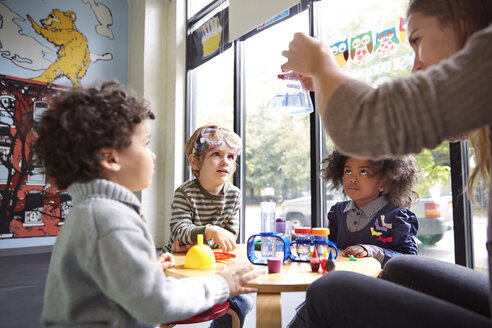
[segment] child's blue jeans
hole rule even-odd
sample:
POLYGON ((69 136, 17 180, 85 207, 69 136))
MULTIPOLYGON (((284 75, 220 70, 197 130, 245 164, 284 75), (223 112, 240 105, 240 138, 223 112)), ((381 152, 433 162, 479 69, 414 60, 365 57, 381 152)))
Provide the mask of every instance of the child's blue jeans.
MULTIPOLYGON (((237 296, 231 297, 227 300, 230 304, 230 308, 235 311, 238 316, 240 320, 240 326, 243 327, 246 315, 250 312, 254 305, 254 298, 253 294, 242 294, 237 296)), ((210 328, 230 328, 232 325, 232 320, 231 316, 227 314, 219 318, 212 321, 210 328)))

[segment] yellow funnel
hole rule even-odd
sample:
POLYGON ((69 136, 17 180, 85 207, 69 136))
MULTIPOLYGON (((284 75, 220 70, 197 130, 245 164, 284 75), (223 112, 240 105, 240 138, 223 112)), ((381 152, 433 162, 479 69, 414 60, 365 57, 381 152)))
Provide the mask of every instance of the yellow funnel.
POLYGON ((203 244, 203 235, 198 233, 197 238, 197 244, 191 247, 188 251, 185 258, 185 268, 192 269, 205 269, 215 267, 215 257, 214 253, 210 247, 210 246, 203 244))

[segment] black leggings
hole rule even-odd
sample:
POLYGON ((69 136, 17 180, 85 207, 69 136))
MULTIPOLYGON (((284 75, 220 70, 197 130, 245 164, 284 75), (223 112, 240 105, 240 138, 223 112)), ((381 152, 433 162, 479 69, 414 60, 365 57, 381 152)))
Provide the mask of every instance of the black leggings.
POLYGON ((488 305, 489 286, 488 276, 461 266, 419 256, 397 256, 386 264, 382 274, 382 279, 376 279, 350 272, 334 271, 326 274, 312 284, 307 290, 305 303, 299 307, 290 327, 397 327, 401 328, 430 327, 492 327, 488 305))

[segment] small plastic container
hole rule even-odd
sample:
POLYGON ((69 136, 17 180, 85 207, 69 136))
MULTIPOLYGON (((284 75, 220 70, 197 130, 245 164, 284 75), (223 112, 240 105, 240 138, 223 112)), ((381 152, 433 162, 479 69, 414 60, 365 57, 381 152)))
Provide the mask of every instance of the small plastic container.
POLYGON ((283 258, 283 261, 287 260, 290 256, 290 247, 291 243, 287 236, 281 233, 271 232, 260 232, 262 233, 252 235, 248 238, 247 245, 247 253, 249 261, 254 264, 261 265, 267 265, 267 259, 274 257, 279 258, 283 258), (275 249, 279 250, 275 256, 264 257, 262 256, 258 257, 261 253, 255 250, 256 241, 259 241, 264 238, 274 239, 278 248, 275 249), (283 249, 280 251, 280 247, 283 249))
POLYGON ((297 237, 295 241, 296 247, 296 251, 297 255, 301 261, 305 261, 310 259, 310 250, 312 243, 312 236, 310 227, 295 227, 294 231, 297 237))
POLYGON ((267 261, 268 273, 279 273, 281 270, 283 262, 283 260, 282 258, 278 258, 272 257, 273 258, 268 258, 267 261))
POLYGON ((316 249, 318 254, 324 254, 324 250, 329 246, 328 240, 329 242, 329 237, 330 232, 329 228, 312 228, 312 232, 314 246, 316 249))

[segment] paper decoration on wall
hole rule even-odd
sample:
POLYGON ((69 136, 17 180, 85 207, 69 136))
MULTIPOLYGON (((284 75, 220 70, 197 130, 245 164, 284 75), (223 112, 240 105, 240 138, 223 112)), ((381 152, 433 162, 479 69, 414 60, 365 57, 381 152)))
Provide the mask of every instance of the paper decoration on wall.
POLYGON ((400 43, 397 34, 396 36, 396 31, 395 27, 392 27, 376 34, 376 43, 374 49, 375 53, 382 57, 388 57, 394 54, 398 49, 400 43))
POLYGON ((331 48, 333 54, 337 63, 340 67, 344 67, 347 62, 349 58, 349 50, 348 39, 343 40, 345 41, 341 41, 332 45, 331 48))
POLYGON ((210 60, 216 56, 230 48, 232 44, 229 40, 228 29, 228 20, 229 22, 228 8, 225 8, 218 12, 198 26, 187 36, 187 45, 188 51, 187 69, 193 69, 210 60))
POLYGON ((214 16, 202 26, 202 37, 201 41, 203 48, 203 54, 202 59, 209 57, 216 53, 219 49, 221 40, 221 36, 223 29, 217 16, 214 16))
POLYGON ((351 39, 351 45, 350 56, 354 63, 355 64, 364 64, 368 62, 372 59, 373 46, 372 31, 368 31, 368 32, 360 34, 355 37, 351 39))
POLYGON ((250 0, 246 1, 242 0, 229 0, 229 13, 230 17, 229 24, 229 31, 230 41, 232 41, 255 29, 256 27, 288 9, 298 4, 300 0, 250 0))
POLYGON ((291 10, 287 9, 285 10, 279 14, 273 17, 261 24, 257 26, 256 30, 260 30, 265 28, 286 18, 290 16, 290 11, 291 10))
POLYGON ((400 39, 402 44, 405 43, 407 35, 407 28, 408 24, 407 22, 407 18, 400 18, 400 23, 399 27, 400 35, 400 39))

